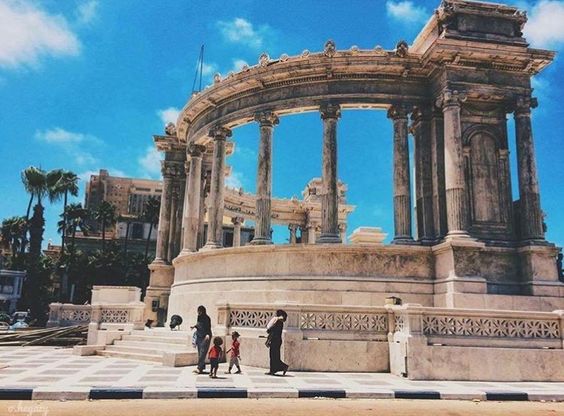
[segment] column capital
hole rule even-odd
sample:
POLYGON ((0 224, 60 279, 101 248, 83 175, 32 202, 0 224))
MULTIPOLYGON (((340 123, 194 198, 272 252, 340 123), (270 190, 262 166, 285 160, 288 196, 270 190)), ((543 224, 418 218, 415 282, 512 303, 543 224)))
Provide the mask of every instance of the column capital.
POLYGON ((518 95, 514 100, 513 105, 513 109, 515 117, 530 116, 531 108, 536 108, 538 105, 538 99, 529 95, 518 95))
POLYGON ((224 140, 228 137, 231 137, 232 133, 231 129, 219 125, 215 125, 217 126, 212 127, 209 132, 209 137, 211 137, 215 140, 224 140))
POLYGON ((203 154, 206 150, 206 146, 198 144, 192 143, 190 143, 187 147, 187 154, 192 158, 201 158, 203 154))
POLYGON ((242 217, 232 217, 231 220, 232 224, 235 225, 240 225, 244 222, 244 218, 242 217))
POLYGON ((297 231, 297 230, 299 226, 300 225, 294 224, 288 224, 288 229, 293 232, 297 231))
POLYGON ((185 171, 184 162, 177 161, 173 161, 161 160, 161 173, 164 178, 177 178, 185 176, 185 171))
POLYGON ((403 104, 394 104, 388 109, 387 113, 387 117, 393 120, 403 119, 407 119, 408 113, 409 111, 407 106, 403 104))
POLYGON ((453 90, 446 88, 438 98, 436 101, 436 106, 439 107, 445 108, 453 106, 461 107, 462 103, 466 101, 467 97, 466 93, 457 90, 453 90))
POLYGON ((261 111, 263 112, 259 112, 255 113, 254 120, 258 122, 261 127, 266 126, 271 127, 279 123, 279 119, 277 115, 271 111, 261 111))
POLYGON ((414 106, 413 111, 411 115, 411 120, 415 123, 419 122, 423 120, 430 120, 433 114, 433 109, 431 105, 423 104, 419 105, 414 106))
POLYGON ((325 103, 320 105, 320 109, 319 109, 321 116, 322 119, 336 119, 340 118, 341 114, 341 112, 340 105, 332 103, 325 103))

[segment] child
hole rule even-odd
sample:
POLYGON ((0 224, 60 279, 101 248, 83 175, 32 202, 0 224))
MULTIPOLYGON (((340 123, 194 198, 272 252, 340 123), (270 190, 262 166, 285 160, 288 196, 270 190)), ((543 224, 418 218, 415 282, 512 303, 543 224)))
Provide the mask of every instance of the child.
POLYGON ((213 345, 209 352, 208 357, 210 360, 210 364, 211 368, 209 377, 213 378, 217 378, 217 372, 219 364, 219 360, 221 359, 222 354, 222 350, 221 346, 223 343, 222 337, 215 337, 213 340, 213 345))
POLYGON ((237 366, 237 370, 235 374, 241 374, 241 369, 239 364, 240 356, 239 348, 240 346, 238 339, 241 335, 237 332, 235 330, 232 334, 232 346, 225 354, 231 352, 228 371, 226 373, 230 374, 233 366, 237 366))

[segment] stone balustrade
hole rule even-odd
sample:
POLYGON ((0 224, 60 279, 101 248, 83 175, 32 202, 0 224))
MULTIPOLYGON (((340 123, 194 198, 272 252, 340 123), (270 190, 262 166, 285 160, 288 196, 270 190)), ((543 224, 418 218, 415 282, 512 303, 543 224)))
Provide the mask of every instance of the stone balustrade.
POLYGON ((49 319, 47 323, 47 327, 61 327, 79 325, 86 325, 90 323, 92 312, 92 305, 80 305, 57 303, 51 303, 49 306, 49 319))

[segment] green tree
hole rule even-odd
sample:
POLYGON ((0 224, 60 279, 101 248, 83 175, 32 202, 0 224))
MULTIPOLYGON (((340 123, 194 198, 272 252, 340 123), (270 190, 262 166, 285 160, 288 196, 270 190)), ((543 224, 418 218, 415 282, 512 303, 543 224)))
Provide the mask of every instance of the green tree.
POLYGON ((98 207, 94 214, 94 218, 99 224, 102 230, 102 251, 104 251, 106 246, 105 241, 105 236, 106 228, 114 225, 117 219, 116 210, 115 206, 110 203, 106 201, 102 201, 98 207))
POLYGON ((56 200, 63 198, 63 209, 62 218, 64 226, 61 229, 61 249, 64 253, 68 227, 66 226, 68 219, 66 214, 68 203, 68 195, 77 196, 79 191, 78 182, 79 178, 74 172, 61 170, 55 171, 57 175, 57 179, 53 186, 51 194, 52 198, 56 200))
POLYGON ((72 203, 67 205, 64 213, 60 214, 61 219, 58 223, 58 232, 62 234, 63 233, 71 237, 71 243, 70 248, 74 250, 76 233, 79 229, 85 236, 90 230, 88 223, 90 216, 88 209, 83 208, 81 203, 72 203))
POLYGON ((1 236, 2 242, 6 244, 10 247, 12 256, 11 263, 11 267, 18 269, 24 265, 19 261, 22 257, 19 252, 25 238, 26 228, 26 221, 25 217, 19 216, 15 216, 3 220, 1 227, 1 236))
POLYGON ((158 224, 160 211, 160 199, 156 197, 149 197, 144 206, 142 217, 143 221, 144 221, 150 224, 149 231, 146 239, 145 252, 145 259, 147 262, 148 254, 153 228, 158 224))
POLYGON ((27 231, 29 227, 29 220, 31 209, 34 199, 40 200, 46 195, 46 172, 38 167, 31 166, 22 171, 21 177, 24 187, 30 197, 25 217, 26 223, 26 228, 23 241, 20 248, 22 254, 24 253, 28 242, 27 237, 27 231))

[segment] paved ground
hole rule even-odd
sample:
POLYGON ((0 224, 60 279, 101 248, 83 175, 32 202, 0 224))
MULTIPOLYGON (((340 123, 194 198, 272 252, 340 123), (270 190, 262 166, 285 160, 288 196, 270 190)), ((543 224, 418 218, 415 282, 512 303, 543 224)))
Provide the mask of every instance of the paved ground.
MULTIPOLYGON (((291 373, 285 377, 266 376, 263 369, 243 367, 243 375, 229 375, 221 374, 221 378, 214 380, 205 375, 192 374, 193 367, 172 368, 150 363, 96 356, 86 357, 74 356, 71 349, 48 347, 2 347, 0 351, 0 366, 8 364, 0 370, 0 399, 79 399, 143 398, 147 399, 213 397, 236 398, 242 397, 279 398, 333 397, 338 398, 397 398, 416 399, 421 398, 483 400, 564 400, 564 383, 507 383, 485 382, 411 381, 388 374, 374 373, 315 373, 311 372, 291 373)), ((220 373, 226 369, 226 364, 221 364, 220 373)))
POLYGON ((564 416, 564 403, 506 402, 438 401, 346 399, 342 400, 320 399, 270 399, 248 400, 218 399, 213 401, 205 400, 130 400, 72 401, 68 402, 44 401, 0 402, 0 415, 13 416, 73 416, 86 414, 90 416, 108 416, 112 415, 131 416, 177 415, 188 416, 210 415, 275 416, 281 415, 288 416, 366 416, 383 415, 406 416, 515 416, 564 416))

